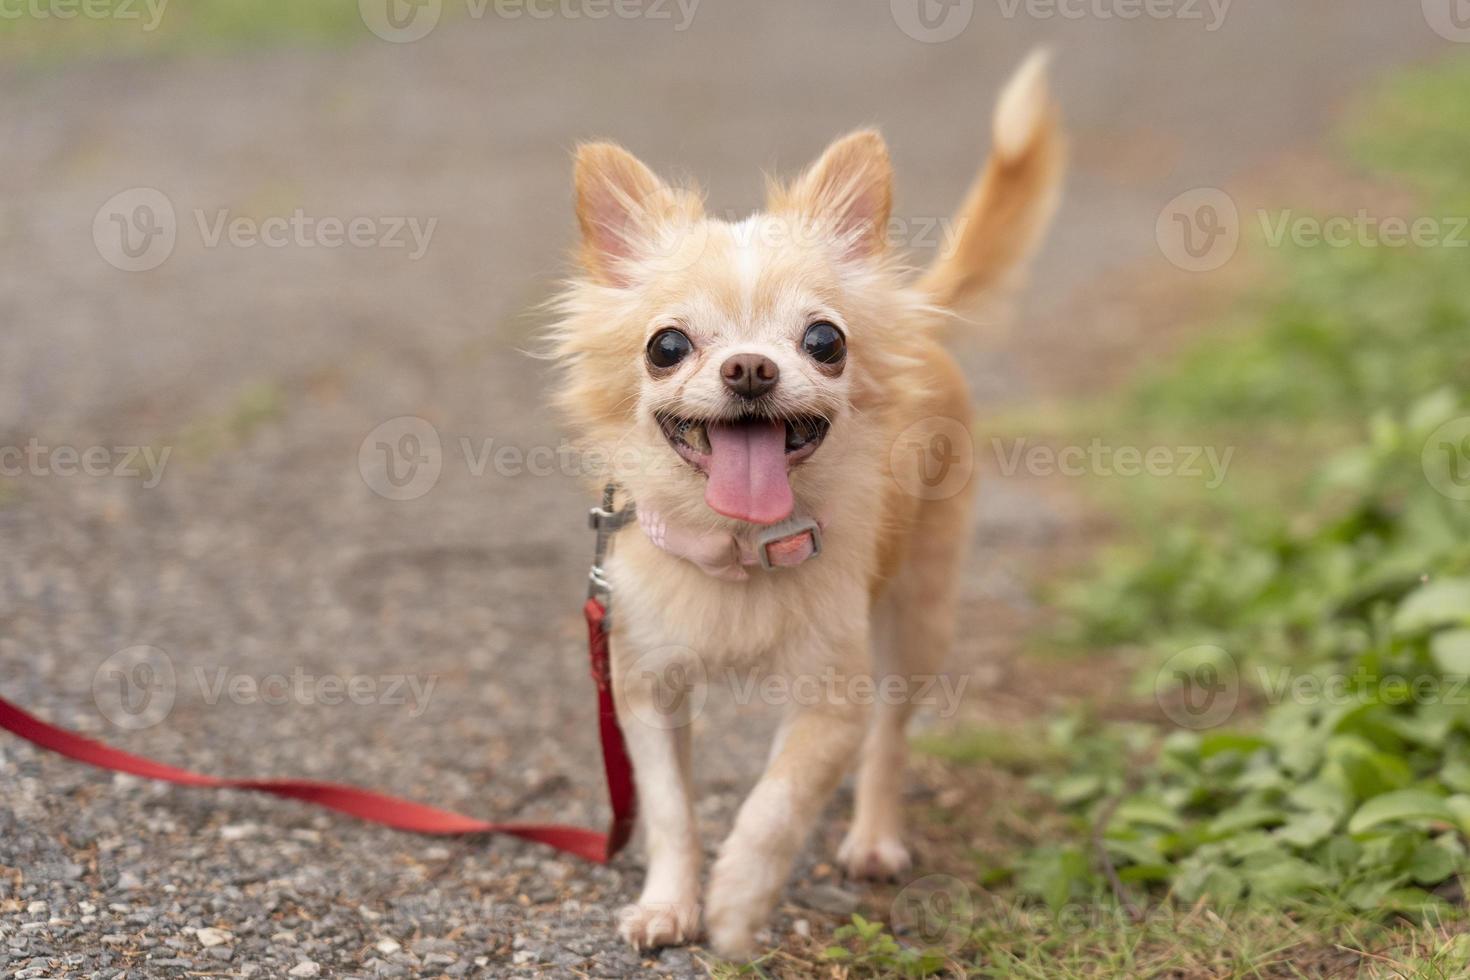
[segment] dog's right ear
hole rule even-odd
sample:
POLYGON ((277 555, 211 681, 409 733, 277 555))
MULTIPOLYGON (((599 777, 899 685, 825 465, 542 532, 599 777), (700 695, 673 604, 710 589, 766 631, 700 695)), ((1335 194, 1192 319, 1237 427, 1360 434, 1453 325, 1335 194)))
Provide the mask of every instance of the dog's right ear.
POLYGON ((626 287, 636 278, 637 264, 649 256, 670 253, 669 236, 685 229, 699 217, 700 207, 697 195, 665 185, 649 168, 622 147, 611 143, 591 143, 578 146, 574 171, 576 210, 582 237, 580 256, 583 267, 594 278, 607 285, 626 287))

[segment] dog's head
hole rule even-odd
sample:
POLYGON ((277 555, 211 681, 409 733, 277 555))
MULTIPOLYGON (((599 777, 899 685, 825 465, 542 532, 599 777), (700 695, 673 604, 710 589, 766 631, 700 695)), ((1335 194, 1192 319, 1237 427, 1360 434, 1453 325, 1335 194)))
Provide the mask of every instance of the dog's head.
POLYGON ((560 403, 601 449, 637 500, 656 500, 661 510, 759 524, 772 524, 790 516, 802 497, 806 512, 814 511, 821 491, 839 480, 886 390, 901 386, 916 364, 911 345, 921 342, 915 314, 924 306, 899 280, 886 242, 891 198, 891 170, 885 145, 876 133, 862 130, 834 143, 808 171, 788 186, 772 185, 768 209, 736 224, 705 216, 696 192, 667 185, 625 150, 609 144, 584 145, 578 153, 575 180, 582 239, 580 261, 586 275, 562 298, 566 315, 555 336, 570 373, 560 403))
POLYGON ((668 185, 624 149, 607 143, 584 145, 576 156, 575 185, 582 273, 558 299, 560 319, 553 330, 554 354, 566 369, 558 400, 605 469, 597 475, 622 482, 637 501, 681 522, 772 524, 797 511, 815 517, 829 511, 835 495, 879 487, 895 429, 913 421, 935 359, 927 355, 950 311, 960 311, 1001 281, 1028 255, 1055 201, 1060 153, 1041 55, 1025 63, 1002 95, 994 119, 994 154, 958 217, 956 241, 915 281, 889 252, 892 171, 886 147, 876 131, 858 131, 835 142, 796 181, 771 185, 766 210, 737 223, 706 216, 697 191, 668 185))

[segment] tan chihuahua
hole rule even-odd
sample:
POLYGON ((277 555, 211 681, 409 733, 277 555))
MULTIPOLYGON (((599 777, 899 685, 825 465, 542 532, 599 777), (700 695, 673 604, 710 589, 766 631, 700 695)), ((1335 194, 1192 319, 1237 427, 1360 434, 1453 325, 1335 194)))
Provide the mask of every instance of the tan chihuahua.
POLYGON ((557 402, 636 508, 639 526, 619 533, 607 572, 617 607, 613 625, 614 687, 636 775, 649 864, 641 898, 622 913, 621 933, 639 948, 681 943, 698 936, 701 917, 711 948, 730 959, 750 956, 805 839, 840 780, 860 757, 855 816, 838 858, 855 877, 893 877, 910 865, 901 836, 901 784, 914 680, 937 672, 952 640, 958 571, 969 533, 969 474, 937 493, 925 481, 924 454, 949 432, 968 440, 971 410, 962 372, 940 343, 949 325, 1008 282, 1032 251, 1055 206, 1064 154, 1040 52, 1010 80, 994 111, 992 156, 958 215, 953 243, 927 272, 914 276, 888 248, 892 172, 884 141, 871 129, 845 136, 790 185, 771 184, 767 210, 737 224, 706 217, 697 191, 669 186, 618 145, 580 146, 574 172, 582 273, 559 298, 552 352, 565 371, 557 402), (692 800, 690 701, 680 689, 718 671, 752 671, 786 678, 862 678, 892 697, 791 698, 764 773, 744 803, 712 869, 705 903, 699 902, 702 855, 692 800))

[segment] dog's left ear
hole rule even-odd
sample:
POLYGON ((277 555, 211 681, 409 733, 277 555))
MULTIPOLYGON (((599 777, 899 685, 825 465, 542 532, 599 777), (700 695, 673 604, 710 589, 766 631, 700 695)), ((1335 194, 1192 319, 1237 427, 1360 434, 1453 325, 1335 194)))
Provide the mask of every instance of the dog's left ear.
POLYGON ((892 205, 892 168, 886 144, 877 130, 865 129, 853 132, 835 141, 811 167, 789 187, 774 192, 771 207, 773 211, 792 211, 814 222, 837 242, 845 258, 859 259, 879 255, 887 246, 886 232, 892 205))

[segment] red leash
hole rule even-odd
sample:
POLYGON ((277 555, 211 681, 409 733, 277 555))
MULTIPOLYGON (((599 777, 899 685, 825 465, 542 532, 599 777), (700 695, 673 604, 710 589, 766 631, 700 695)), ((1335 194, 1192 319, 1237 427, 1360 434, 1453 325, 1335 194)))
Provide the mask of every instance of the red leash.
POLYGON ((0 728, 44 749, 99 768, 187 786, 249 790, 306 802, 396 829, 432 835, 505 834, 540 843, 596 863, 607 863, 626 845, 633 831, 637 806, 633 772, 617 717, 611 682, 605 583, 601 567, 607 539, 622 523, 599 520, 599 513, 611 514, 610 502, 601 511, 593 510, 593 526, 598 532, 598 558, 593 570, 594 593, 583 606, 589 633, 590 669, 598 691, 599 728, 612 817, 607 834, 568 825, 484 822, 464 815, 346 785, 295 779, 239 780, 207 776, 127 753, 40 720, 0 697, 0 728))

